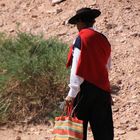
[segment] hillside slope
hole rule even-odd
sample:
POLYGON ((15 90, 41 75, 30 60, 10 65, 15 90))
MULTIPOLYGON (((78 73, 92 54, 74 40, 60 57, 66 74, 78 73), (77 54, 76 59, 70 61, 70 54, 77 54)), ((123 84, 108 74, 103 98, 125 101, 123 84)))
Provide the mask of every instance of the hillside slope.
MULTIPOLYGON (((67 20, 68 20, 70 16, 74 15, 76 10, 82 7, 88 6, 101 9, 102 15, 97 19, 96 28, 107 36, 110 41, 112 45, 112 69, 110 73, 110 77, 112 88, 112 94, 114 102, 113 110, 114 116, 115 134, 116 140, 139 140, 140 136, 140 71, 140 32, 140 0, 134 0, 133 1, 127 0, 118 0, 114 1, 108 0, 75 0, 67 0, 55 6, 51 6, 49 0, 30 0, 32 1, 24 0, 0 0, 0 32, 4 32, 8 34, 15 35, 16 31, 19 30, 36 34, 43 33, 45 38, 48 38, 52 36, 55 36, 67 43, 71 43, 75 37, 77 33, 77 29, 72 26, 67 24, 67 20)), ((1 137, 1 131, 0 134, 1 137)))

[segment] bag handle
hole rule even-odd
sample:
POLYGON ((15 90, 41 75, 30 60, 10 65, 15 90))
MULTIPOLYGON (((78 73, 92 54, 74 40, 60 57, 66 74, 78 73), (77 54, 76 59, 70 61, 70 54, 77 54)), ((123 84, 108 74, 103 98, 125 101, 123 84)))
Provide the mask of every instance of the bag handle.
POLYGON ((66 111, 67 116, 73 117, 72 116, 75 118, 76 118, 76 114, 74 112, 78 104, 74 107, 73 106, 73 102, 72 104, 68 104, 67 107, 67 111, 66 109, 67 113, 66 111))
POLYGON ((64 116, 65 113, 67 116, 71 116, 72 118, 72 116, 76 117, 76 113, 74 112, 79 103, 83 97, 83 96, 82 94, 81 98, 80 98, 75 106, 73 106, 73 102, 69 103, 65 101, 63 105, 64 107, 63 106, 63 111, 61 116, 64 116), (65 107, 66 105, 66 109, 65 107))
POLYGON ((66 112, 67 116, 72 116, 72 105, 67 105, 67 109, 66 112))
POLYGON ((83 97, 83 96, 82 94, 81 98, 80 98, 75 106, 73 106, 73 102, 70 103, 70 105, 67 101, 66 104, 66 109, 67 107, 66 111, 64 107, 64 110, 61 116, 62 116, 66 113, 67 116, 71 116, 72 118, 72 116, 76 117, 76 113, 74 112, 77 107, 82 99, 83 97))

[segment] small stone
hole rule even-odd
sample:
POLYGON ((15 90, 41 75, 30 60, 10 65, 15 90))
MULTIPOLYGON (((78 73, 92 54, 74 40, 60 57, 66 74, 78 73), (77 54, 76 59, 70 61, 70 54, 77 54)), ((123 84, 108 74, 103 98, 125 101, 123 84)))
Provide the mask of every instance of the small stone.
POLYGON ((120 38, 120 43, 125 43, 126 41, 123 37, 121 40, 120 38))
POLYGON ((39 16, 35 15, 32 15, 32 18, 37 18, 39 16))
POLYGON ((118 130, 117 134, 118 133, 119 135, 123 135, 127 132, 124 130, 118 130))
POLYGON ((117 24, 106 24, 106 28, 108 29, 112 29, 117 27, 117 24))
POLYGON ((43 131, 42 127, 41 129, 40 127, 39 131, 43 131))
POLYGON ((5 130, 4 131, 8 128, 4 127, 0 127, 0 131, 3 130, 1 131, 5 130))
POLYGON ((138 127, 134 125, 132 125, 131 127, 130 125, 130 130, 134 131, 139 129, 138 128, 138 127))
POLYGON ((118 80, 117 83, 117 84, 121 85, 119 84, 122 84, 122 80, 118 80))
POLYGON ((114 140, 120 140, 120 138, 119 137, 115 137, 114 140))
POLYGON ((40 135, 40 132, 38 131, 33 133, 36 135, 40 135))
POLYGON ((54 5, 59 3, 63 1, 64 0, 52 0, 52 6, 54 6, 54 5))
POLYGON ((21 140, 21 137, 19 136, 17 136, 15 140, 21 140))
POLYGON ((2 3, 1 6, 4 7, 6 6, 5 3, 2 3))
POLYGON ((35 132, 36 129, 34 128, 30 128, 31 133, 32 132, 35 132))
POLYGON ((9 32, 11 33, 15 31, 14 29, 10 29, 9 32))
POLYGON ((118 112, 119 110, 119 108, 115 107, 113 107, 113 112, 118 112))
POLYGON ((63 20, 62 25, 66 25, 66 22, 64 21, 63 20))
POLYGON ((120 121, 121 124, 128 124, 129 122, 130 121, 125 118, 122 118, 120 121))
POLYGON ((22 131, 20 130, 17 131, 18 133, 22 133, 22 131))
POLYGON ((127 7, 124 9, 128 10, 131 10, 131 7, 127 7))
POLYGON ((63 11, 60 7, 59 9, 56 9, 56 14, 58 14, 63 11))
POLYGON ((45 138, 45 140, 49 140, 50 139, 47 135, 45 138))
POLYGON ((133 37, 140 37, 140 33, 134 33, 130 35, 133 37))
POLYGON ((2 26, 4 25, 2 19, 0 22, 0 27, 4 27, 2 26))
POLYGON ((47 14, 58 14, 63 11, 61 8, 57 8, 57 9, 47 11, 47 14))

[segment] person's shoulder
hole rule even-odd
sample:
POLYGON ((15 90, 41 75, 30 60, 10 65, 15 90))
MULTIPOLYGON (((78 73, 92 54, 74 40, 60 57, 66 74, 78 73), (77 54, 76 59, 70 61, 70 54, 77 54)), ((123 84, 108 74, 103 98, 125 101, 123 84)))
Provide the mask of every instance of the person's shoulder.
POLYGON ((95 31, 95 34, 100 36, 104 38, 105 39, 107 39, 106 35, 104 33, 97 31, 95 31))
POLYGON ((107 37, 104 33, 99 33, 99 38, 106 44, 111 47, 110 43, 107 37))
POLYGON ((79 35, 81 38, 85 37, 94 36, 96 33, 96 31, 92 29, 88 28, 84 28, 86 29, 82 29, 79 33, 79 35))
POLYGON ((82 49, 81 48, 81 37, 79 36, 78 35, 74 43, 74 48, 82 49))

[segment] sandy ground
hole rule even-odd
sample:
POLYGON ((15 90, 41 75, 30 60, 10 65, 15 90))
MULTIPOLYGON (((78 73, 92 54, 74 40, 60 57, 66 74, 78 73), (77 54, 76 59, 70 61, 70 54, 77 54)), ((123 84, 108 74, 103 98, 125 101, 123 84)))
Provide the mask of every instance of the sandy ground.
MULTIPOLYGON (((17 126, 12 129, 6 128, 5 127, 1 128, 0 129, 0 136, 1 140, 53 140, 53 137, 52 132, 53 128, 51 127, 50 127, 43 125, 39 125, 35 126, 31 126, 25 127, 17 126)), ((138 140, 140 139, 139 135, 140 137, 140 130, 135 130, 137 131, 131 131, 127 133, 123 134, 123 136, 120 140, 138 140)), ((92 135, 90 131, 91 130, 87 130, 89 131, 88 136, 88 140, 93 140, 92 135)), ((119 140, 118 138, 115 138, 115 140, 119 140)), ((121 131, 120 133, 122 133, 121 131)))

